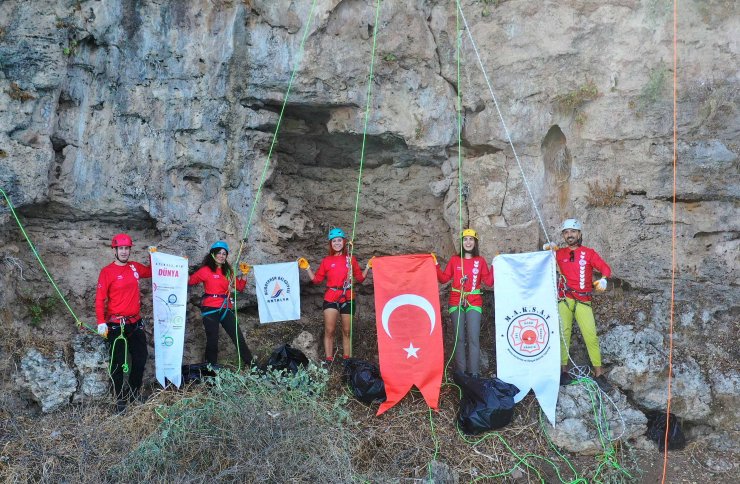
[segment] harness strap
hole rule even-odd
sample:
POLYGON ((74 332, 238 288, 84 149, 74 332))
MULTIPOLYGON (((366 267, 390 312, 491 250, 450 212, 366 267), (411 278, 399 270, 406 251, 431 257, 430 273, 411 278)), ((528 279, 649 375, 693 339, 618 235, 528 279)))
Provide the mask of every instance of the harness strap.
POLYGON ((120 326, 122 324, 135 324, 141 321, 142 319, 140 315, 134 316, 128 316, 114 315, 109 317, 108 321, 106 323, 116 326, 120 326))
POLYGON ((478 312, 482 314, 482 308, 478 306, 469 305, 462 307, 458 305, 459 306, 453 306, 449 307, 448 312, 451 313, 455 311, 457 311, 461 309, 465 312, 472 311, 470 310, 478 312))
MULTIPOLYGON (((465 292, 465 295, 473 295, 482 294, 482 293, 481 289, 476 289, 474 290, 469 292, 465 292)), ((460 293, 464 292, 463 290, 454 288, 452 288, 450 289, 454 292, 460 292, 460 293)))

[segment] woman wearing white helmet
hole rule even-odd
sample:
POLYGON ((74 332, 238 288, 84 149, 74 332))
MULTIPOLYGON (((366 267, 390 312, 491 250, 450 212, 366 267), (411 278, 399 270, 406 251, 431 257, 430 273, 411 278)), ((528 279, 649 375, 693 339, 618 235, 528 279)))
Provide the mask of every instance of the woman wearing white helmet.
POLYGON ((351 319, 356 310, 353 288, 350 282, 351 277, 357 283, 363 283, 371 266, 369 261, 363 272, 354 256, 349 257, 347 236, 341 228, 332 228, 329 232, 327 237, 329 242, 329 255, 323 259, 316 273, 312 271, 307 260, 302 257, 299 261, 299 267, 306 270, 313 284, 318 284, 326 279, 327 287, 324 297, 323 307, 325 356, 327 364, 333 363, 334 353, 333 346, 337 320, 341 318, 342 330, 343 352, 344 359, 349 358, 352 354, 350 331, 351 327, 351 319), (350 267, 352 271, 350 278, 350 267))
POLYGON ((249 366, 252 361, 252 355, 242 333, 237 326, 237 322, 234 310, 234 302, 231 296, 234 286, 238 292, 243 292, 246 286, 246 274, 249 270, 249 266, 243 266, 243 273, 236 277, 234 271, 227 260, 229 248, 226 242, 218 241, 213 244, 203 260, 199 269, 189 277, 188 285, 196 285, 202 283, 204 287, 204 293, 201 300, 201 311, 206 336, 205 361, 215 365, 218 361, 218 348, 219 326, 222 326, 236 347, 240 366, 243 361, 249 366))
POLYGON ((482 315, 482 301, 481 285, 493 286, 493 272, 484 258, 479 255, 478 238, 476 231, 469 228, 462 231, 461 237, 462 257, 457 254, 453 255, 443 271, 437 262, 437 273, 438 281, 443 284, 453 280, 449 300, 449 313, 455 328, 456 340, 454 353, 456 371, 478 377, 480 370, 480 346, 479 342, 480 326, 482 315))

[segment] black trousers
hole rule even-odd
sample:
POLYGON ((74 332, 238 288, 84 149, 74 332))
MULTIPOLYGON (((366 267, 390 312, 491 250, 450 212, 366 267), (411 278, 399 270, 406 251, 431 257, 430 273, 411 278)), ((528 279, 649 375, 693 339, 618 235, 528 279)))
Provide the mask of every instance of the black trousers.
POLYGON ((137 393, 142 385, 143 375, 148 355, 147 339, 141 322, 133 324, 124 324, 124 333, 127 343, 122 339, 117 339, 121 331, 120 326, 109 327, 107 342, 111 355, 111 378, 113 382, 115 398, 119 400, 124 399, 123 386, 124 373, 123 366, 126 356, 126 348, 131 358, 127 361, 129 369, 128 384, 132 393, 137 393))
MULTIPOLYGON (((249 349, 241 331, 237 331, 237 327, 234 311, 229 309, 223 309, 203 315, 203 321, 206 337, 205 359, 207 363, 218 364, 218 352, 219 326, 222 326, 236 347, 242 362, 246 366, 250 366, 252 359, 252 355, 249 349)), ((207 313, 214 310, 214 308, 202 307, 202 313, 207 313)))

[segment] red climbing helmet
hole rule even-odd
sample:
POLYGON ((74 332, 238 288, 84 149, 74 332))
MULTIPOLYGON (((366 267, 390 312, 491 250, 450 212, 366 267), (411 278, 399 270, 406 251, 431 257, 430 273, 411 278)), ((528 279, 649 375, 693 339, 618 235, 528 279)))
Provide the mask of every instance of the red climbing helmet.
POLYGON ((114 235, 111 242, 111 247, 114 248, 127 246, 130 247, 134 245, 130 236, 124 233, 114 235))

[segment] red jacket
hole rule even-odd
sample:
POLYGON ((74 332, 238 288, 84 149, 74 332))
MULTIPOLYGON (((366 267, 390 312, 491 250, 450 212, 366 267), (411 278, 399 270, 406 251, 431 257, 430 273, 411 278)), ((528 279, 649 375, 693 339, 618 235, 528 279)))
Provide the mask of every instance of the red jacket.
MULTIPOLYGON (((349 277, 348 256, 340 255, 327 256, 322 261, 319 268, 316 272, 312 283, 319 284, 326 278, 327 282, 327 289, 324 295, 324 300, 329 302, 348 301, 353 299, 353 290, 350 288, 343 292, 344 281, 349 282, 349 277)), ((353 273, 353 282, 362 283, 365 279, 356 258, 352 255, 351 262, 353 273)))
POLYGON ((112 317, 121 316, 135 319, 140 317, 140 293, 139 282, 141 278, 152 278, 151 267, 132 261, 123 266, 112 263, 102 269, 99 276, 96 295, 96 315, 98 324, 110 321, 112 317))
POLYGON ((558 287, 559 298, 566 297, 585 302, 590 301, 593 288, 593 269, 599 271, 603 277, 608 278, 611 274, 611 269, 593 248, 580 246, 574 250, 567 247, 557 250, 556 257, 559 270, 565 281, 561 277, 558 287))
POLYGON ((461 281, 463 274, 468 277, 464 284, 463 289, 467 295, 466 298, 468 303, 473 306, 481 307, 483 302, 481 294, 469 294, 469 293, 480 289, 481 285, 492 286, 494 278, 492 269, 483 257, 479 256, 468 259, 463 259, 458 255, 453 255, 443 271, 438 264, 436 265, 438 281, 443 284, 452 280, 452 291, 450 291, 449 306, 451 307, 460 305, 460 297, 461 281))
MULTIPOLYGON (((203 266, 190 276, 188 280, 188 285, 195 285, 201 283, 204 285, 204 293, 207 295, 216 295, 229 296, 229 280, 224 275, 219 266, 214 273, 208 266, 203 266)), ((200 305, 213 308, 221 308, 224 302, 224 297, 205 297, 200 305)), ((236 288, 238 292, 243 292, 246 286, 246 280, 236 278, 236 288)), ((233 308, 233 302, 230 297, 227 297, 228 301, 228 308, 233 308)))

